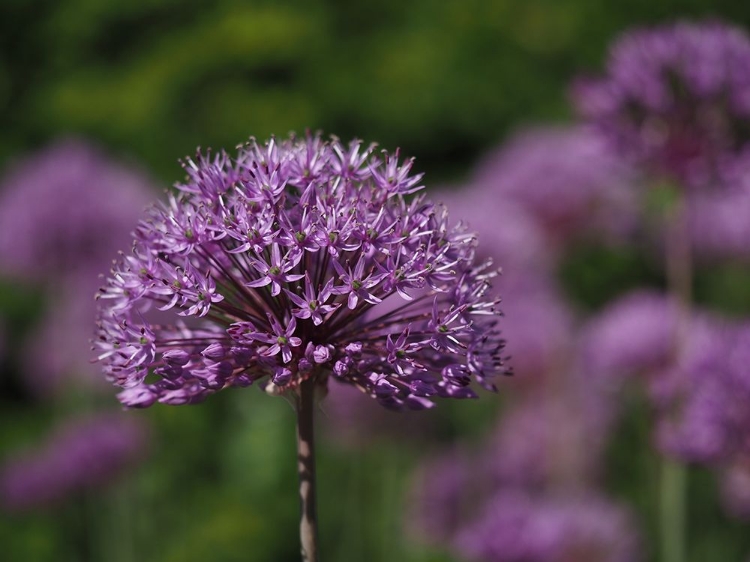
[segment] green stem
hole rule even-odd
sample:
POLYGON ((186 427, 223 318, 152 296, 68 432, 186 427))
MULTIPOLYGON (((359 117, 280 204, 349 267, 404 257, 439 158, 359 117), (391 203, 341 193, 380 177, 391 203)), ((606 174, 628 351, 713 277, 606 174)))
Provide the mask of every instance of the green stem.
POLYGON ((683 562, 685 558, 685 528, 687 472, 685 466, 667 458, 662 459, 660 490, 662 541, 662 562, 683 562))
MULTIPOLYGON (((686 203, 684 196, 680 192, 666 211, 666 230, 665 252, 667 285, 669 293, 675 304, 677 313, 673 349, 673 357, 676 365, 685 348, 690 328, 690 315, 693 277, 692 270, 692 260, 686 203)), ((687 470, 685 466, 674 460, 664 457, 662 463, 660 485, 660 512, 662 543, 662 562, 685 562, 685 553, 687 496, 687 470)))
POLYGON ((314 405, 315 381, 313 377, 300 383, 296 401, 297 423, 297 441, 300 505, 301 509, 300 530, 302 562, 319 562, 316 501, 315 460, 314 437, 314 405))

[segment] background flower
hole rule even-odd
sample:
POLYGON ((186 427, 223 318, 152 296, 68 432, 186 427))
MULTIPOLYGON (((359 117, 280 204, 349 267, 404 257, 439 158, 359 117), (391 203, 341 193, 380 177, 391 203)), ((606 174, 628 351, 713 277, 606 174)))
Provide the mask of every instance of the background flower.
POLYGON ((76 419, 72 419, 60 426, 37 448, 18 453, 5 460, 0 473, 0 489, 2 493, 2 507, 6 510, 26 510, 58 502, 68 495, 101 485, 112 479, 143 457, 146 451, 146 428, 135 419, 111 414, 102 414, 76 419))
POLYGON ((719 23, 694 23, 680 22, 659 27, 630 30, 611 46, 605 78, 598 80, 580 80, 573 89, 574 100, 583 117, 596 124, 616 142, 618 147, 649 166, 657 175, 662 174, 689 187, 711 186, 717 181, 721 182, 723 166, 735 160, 748 141, 743 129, 750 116, 750 99, 748 95, 748 76, 750 72, 750 41, 742 29, 719 23))

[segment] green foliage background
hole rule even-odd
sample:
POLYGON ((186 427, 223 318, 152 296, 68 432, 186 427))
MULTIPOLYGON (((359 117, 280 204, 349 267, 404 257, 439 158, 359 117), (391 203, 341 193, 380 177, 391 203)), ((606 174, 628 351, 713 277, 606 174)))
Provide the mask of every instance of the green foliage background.
MULTIPOLYGON (((345 139, 359 137, 417 157, 417 168, 427 172, 427 184, 462 179, 475 159, 514 129, 527 124, 571 119, 564 89, 575 74, 600 68, 610 39, 629 26, 690 18, 715 18, 750 26, 750 4, 731 0, 622 0, 430 0, 363 2, 348 0, 281 1, 183 0, 5 0, 0 5, 0 166, 62 134, 78 134, 98 140, 120 157, 146 164, 167 186, 182 176, 175 160, 199 147, 232 147, 252 135, 262 138, 317 128, 345 139)), ((221 393, 198 408, 157 407, 137 413, 153 421, 154 447, 147 463, 127 476, 118 486, 40 514, 7 517, 0 521, 1 560, 151 562, 298 560, 293 411, 280 399, 271 400, 252 390, 221 393)), ((409 472, 418 456, 454 439, 477 440, 489 428, 503 398, 485 395, 478 403, 445 404, 426 414, 435 430, 430 441, 375 438, 357 447, 342 447, 335 438, 336 427, 325 427, 320 455, 320 512, 326 561, 448 561, 448 556, 407 542, 401 517, 407 508, 409 472)), ((562 270, 563 279, 581 306, 595 308, 630 285, 661 282, 638 256, 602 255, 582 249, 562 270)), ((695 562, 740 560, 750 549, 739 528, 715 512, 713 482, 699 474, 692 501, 700 502, 690 526, 701 529, 690 555, 695 562)), ((615 493, 634 500, 648 534, 653 527, 650 499, 655 460, 632 454, 631 442, 646 443, 647 430, 635 419, 624 428, 612 455, 615 493)), ((33 405, 6 379, 0 397, 0 452, 44 434, 54 413, 33 405)), ((698 297, 731 312, 750 310, 745 272, 730 270, 699 279, 698 297)), ((0 310, 20 332, 37 305, 32 298, 0 287, 0 310)))

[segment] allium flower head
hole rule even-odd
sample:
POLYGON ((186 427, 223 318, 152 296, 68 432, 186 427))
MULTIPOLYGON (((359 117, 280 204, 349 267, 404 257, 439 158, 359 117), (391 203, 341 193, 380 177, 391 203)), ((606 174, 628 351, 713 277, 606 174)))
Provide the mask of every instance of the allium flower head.
POLYGON ((573 87, 573 96, 579 110, 584 116, 600 126, 626 151, 658 173, 690 186, 701 186, 722 178, 724 167, 734 168, 733 162, 748 142, 746 131, 750 116, 750 39, 739 29, 717 23, 679 23, 651 29, 639 29, 628 32, 615 42, 611 49, 605 78, 598 80, 581 80, 573 87))
POLYGON ((272 394, 295 388, 308 377, 325 386, 328 376, 356 386, 387 407, 419 409, 431 406, 433 397, 473 397, 472 380, 492 390, 491 377, 503 369, 502 342, 497 327, 497 300, 488 296, 493 271, 488 263, 474 265, 476 237, 460 226, 449 229, 447 212, 419 196, 421 175, 411 174, 412 161, 399 162, 398 154, 376 153, 374 146, 310 137, 243 145, 234 159, 225 153, 201 155, 184 163, 188 177, 165 202, 153 208, 136 229, 133 250, 119 259, 99 296, 101 305, 95 346, 108 378, 125 389, 118 396, 125 405, 145 407, 155 402, 186 405, 228 386, 246 386, 258 380, 272 394), (166 321, 151 322, 149 308, 169 312, 166 321))

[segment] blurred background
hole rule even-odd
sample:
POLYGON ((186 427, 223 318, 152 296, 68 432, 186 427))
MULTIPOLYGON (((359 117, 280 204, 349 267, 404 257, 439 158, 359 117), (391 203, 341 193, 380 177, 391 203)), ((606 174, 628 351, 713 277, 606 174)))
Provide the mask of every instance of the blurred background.
MULTIPOLYGON (((323 554, 328 561, 487 561, 491 562, 740 561, 750 557, 750 464, 744 355, 750 302, 750 206, 743 192, 750 168, 732 160, 719 180, 700 192, 686 177, 613 145, 590 105, 570 102, 579 77, 606 75, 610 45, 627 30, 682 22, 722 21, 741 35, 750 27, 750 5, 734 0, 597 1, 593 0, 236 1, 228 0, 4 0, 0 7, 0 537, 4 561, 298 561, 294 412, 285 401, 264 396, 254 388, 219 393, 200 406, 123 412, 89 360, 95 292, 117 251, 126 249, 142 207, 185 176, 177 160, 201 147, 231 149, 251 135, 261 139, 309 130, 364 140, 414 157, 430 193, 482 234, 481 252, 501 264, 508 354, 516 374, 476 401, 445 401, 432 411, 394 415, 348 389, 334 389, 319 413, 319 507, 323 554), (691 294, 675 303, 669 270, 675 192, 690 194, 689 220, 691 294), (688 330, 692 338, 675 357, 670 333, 688 330), (715 370, 718 382, 694 395, 689 392, 715 370), (712 197, 730 183, 736 200, 712 197), (677 479, 664 478, 672 463, 680 466, 677 479), (669 554, 673 542, 683 544, 686 555, 669 554)), ((746 149, 748 112, 741 103, 728 122, 742 124, 721 147, 733 156, 746 149)), ((750 96, 750 82, 739 80, 738 97, 750 96)))

